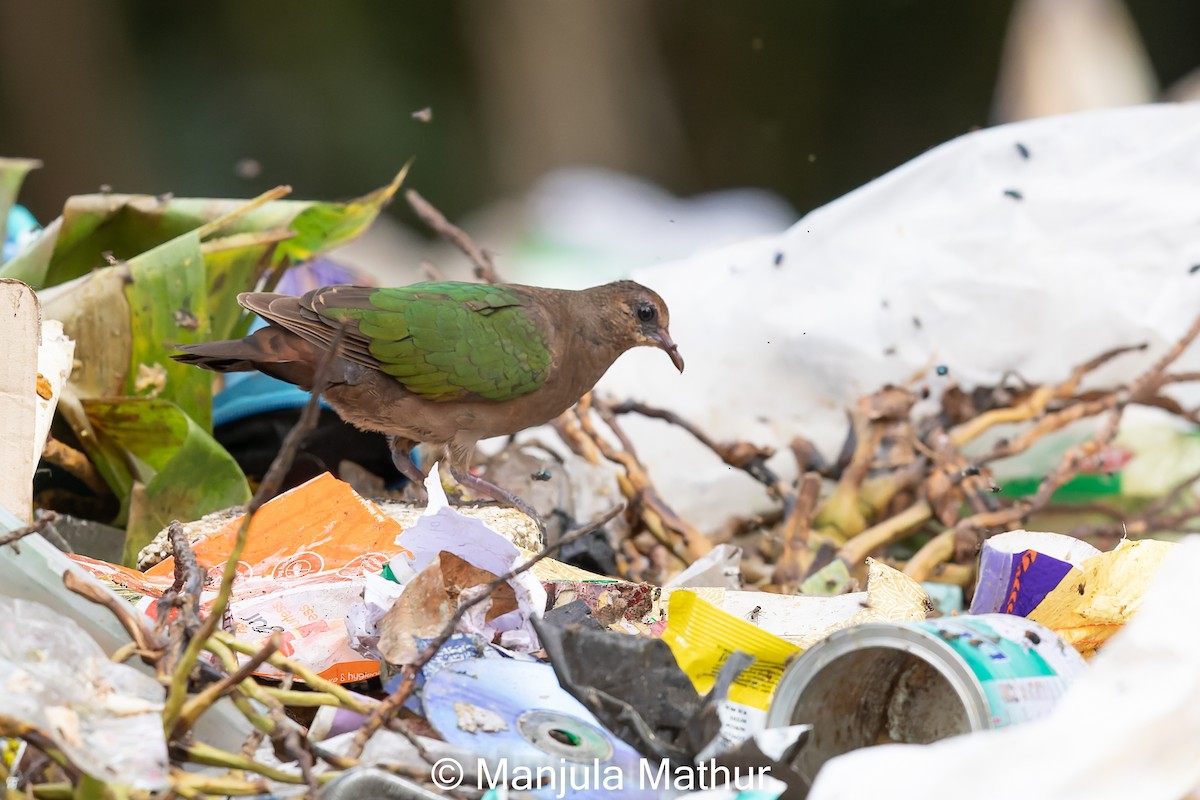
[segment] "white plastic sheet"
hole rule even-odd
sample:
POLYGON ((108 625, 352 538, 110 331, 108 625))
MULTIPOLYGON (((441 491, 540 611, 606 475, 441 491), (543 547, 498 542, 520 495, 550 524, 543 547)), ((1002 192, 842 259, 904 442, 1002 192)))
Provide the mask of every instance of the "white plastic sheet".
MULTIPOLYGON (((832 457, 846 432, 844 409, 857 396, 936 364, 947 364, 951 374, 931 382, 996 383, 1007 370, 1034 382, 1063 379, 1071 367, 1110 347, 1149 341, 1150 352, 1119 359, 1096 376, 1095 383, 1130 377, 1143 369, 1188 328, 1200 305, 1200 238, 1197 227, 1200 187, 1200 104, 1131 107, 1029 121, 974 132, 942 145, 805 217, 785 232, 634 273, 635 278, 662 293, 670 308, 672 333, 688 363, 682 377, 670 369, 661 353, 639 350, 622 357, 600 386, 603 390, 664 405, 692 420, 717 439, 738 437, 783 448, 796 433, 812 439, 832 457)), ((711 529, 765 494, 752 482, 661 421, 622 420, 668 499, 681 512, 711 529)), ((1178 363, 1181 369, 1200 369, 1200 351, 1192 350, 1178 363)), ((792 468, 786 452, 770 463, 785 472, 792 468)))

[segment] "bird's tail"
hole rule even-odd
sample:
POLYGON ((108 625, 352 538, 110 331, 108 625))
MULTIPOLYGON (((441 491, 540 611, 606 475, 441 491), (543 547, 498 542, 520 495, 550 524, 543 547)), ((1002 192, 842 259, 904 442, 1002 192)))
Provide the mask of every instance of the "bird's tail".
POLYGON ((171 355, 174 360, 217 372, 259 371, 306 389, 311 389, 318 357, 309 343, 294 334, 280 328, 270 326, 258 330, 241 340, 227 340, 178 346, 179 352, 171 355))

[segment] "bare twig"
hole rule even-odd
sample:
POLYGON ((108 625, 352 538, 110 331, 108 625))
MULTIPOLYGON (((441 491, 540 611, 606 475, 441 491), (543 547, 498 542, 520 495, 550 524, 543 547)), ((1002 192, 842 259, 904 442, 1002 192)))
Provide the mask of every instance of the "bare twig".
POLYGON ((142 615, 136 612, 133 606, 106 590, 97 582, 86 579, 69 568, 63 574, 63 583, 66 588, 92 602, 107 608, 118 620, 130 636, 140 653, 144 654, 153 653, 157 656, 165 645, 154 630, 149 627, 142 615))
POLYGON ((1041 418, 1031 427, 1024 431, 1015 439, 999 445, 981 459, 980 463, 988 463, 1022 453, 1047 434, 1061 429, 1072 423, 1085 418, 1095 416, 1115 407, 1119 400, 1114 393, 1097 400, 1077 403, 1059 411, 1047 414, 1041 418))
POLYGON ((952 429, 950 434, 956 446, 960 446, 976 438, 986 430, 998 424, 1024 422, 1039 417, 1053 401, 1070 399, 1075 395, 1084 377, 1117 356, 1146 348, 1144 344, 1111 349, 1075 368, 1066 380, 1054 386, 1038 386, 1017 406, 990 410, 952 429))
MULTIPOLYGON (((341 706, 360 714, 366 715, 373 711, 376 704, 372 701, 361 698, 353 694, 340 685, 323 678, 310 668, 275 653, 269 656, 267 663, 276 668, 294 675, 315 691, 327 693, 337 698, 341 706)), ((258 652, 258 647, 248 642, 242 641, 223 631, 216 631, 205 646, 211 647, 215 643, 234 651, 245 655, 253 655, 258 652)))
POLYGON ((168 648, 157 665, 160 678, 166 678, 173 670, 188 642, 201 626, 199 614, 200 599, 203 587, 204 575, 197 562, 184 528, 178 521, 172 521, 168 530, 172 548, 175 583, 158 599, 156 629, 160 635, 167 634, 168 648))
POLYGON ((1182 495, 1200 481, 1200 471, 1188 476, 1171 488, 1168 493, 1154 501, 1140 513, 1129 517, 1102 507, 1095 509, 1101 513, 1107 513, 1113 520, 1107 523, 1082 525, 1071 531, 1071 535, 1080 538, 1119 538, 1127 535, 1138 536, 1164 531, 1183 532, 1191 527, 1187 524, 1200 517, 1200 499, 1194 496, 1180 508, 1174 508, 1182 502, 1182 495))
MULTIPOLYGON (((272 780, 290 784, 307 784, 304 774, 299 774, 272 767, 241 755, 227 752, 203 743, 196 742, 182 747, 182 752, 194 763, 231 769, 253 772, 272 780)), ((316 777, 317 783, 324 784, 339 776, 340 772, 329 771, 316 777)))
POLYGON ((413 189, 408 189, 405 193, 405 197, 419 218, 445 240, 463 252, 473 264, 476 278, 490 284, 498 284, 503 282, 496 272, 491 255, 488 251, 478 247, 466 233, 452 223, 436 208, 413 189))
POLYGON ((1153 393, 1171 378, 1166 371, 1200 335, 1200 316, 1198 316, 1187 331, 1172 347, 1168 349, 1150 369, 1145 372, 1129 386, 1129 397, 1136 402, 1149 390, 1153 393))
MULTIPOLYGON (((767 488, 776 499, 783 500, 785 492, 777 476, 765 464, 775 454, 773 449, 754 445, 747 442, 720 443, 713 440, 693 424, 671 411, 654 407, 638 401, 628 400, 618 404, 602 404, 616 415, 635 413, 651 418, 659 419, 683 429, 716 454, 725 463, 748 474, 767 488)), ((599 408, 602 403, 595 403, 599 408)))
POLYGON ((188 698, 182 707, 171 735, 173 739, 182 736, 195 722, 203 711, 213 704, 218 699, 231 691, 247 679, 279 648, 281 641, 280 635, 276 631, 254 656, 252 656, 235 671, 216 682, 207 686, 199 693, 188 698))
MULTIPOLYGON (((701 557, 712 549, 712 542, 693 526, 682 519, 663 501, 644 466, 629 449, 618 449, 596 431, 590 416, 592 395, 588 393, 574 408, 574 415, 579 425, 577 430, 585 436, 604 458, 623 467, 626 474, 618 476, 618 484, 623 494, 630 502, 633 512, 644 524, 647 530, 686 566, 701 557)), ((629 441, 611 413, 601 405, 596 412, 620 440, 629 441)))
POLYGON ((822 482, 820 476, 813 471, 802 476, 800 487, 792 501, 785 517, 782 539, 783 546, 772 576, 773 583, 786 593, 793 593, 802 581, 812 560, 812 552, 809 547, 808 540, 822 482))
POLYGON ((903 511, 877 523, 858 534, 845 543, 838 551, 838 555, 851 565, 860 564, 875 550, 898 539, 931 518, 932 509, 928 502, 922 500, 915 503, 903 511))
POLYGON ((49 526, 60 518, 59 513, 52 511, 44 511, 38 519, 31 524, 14 530, 0 538, 0 547, 12 544, 29 535, 46 533, 49 526))
POLYGON ((1037 491, 1032 498, 1019 501, 1009 508, 993 511, 978 513, 960 520, 954 527, 956 537, 978 537, 989 529, 1010 528, 1048 505, 1055 492, 1077 475, 1083 463, 1115 438, 1124 409, 1124 402, 1117 401, 1114 405, 1103 428, 1089 441, 1067 450, 1054 470, 1044 477, 1037 491))
POLYGON ((955 533, 953 529, 949 529, 932 538, 911 557, 905 566, 903 572, 917 581, 926 581, 942 562, 948 561, 953 557, 955 550, 955 533))
POLYGON ((884 436, 885 423, 873 413, 873 395, 861 398, 851 415, 855 446, 849 461, 832 493, 817 510, 814 525, 821 533, 838 542, 843 542, 867 529, 868 523, 860 507, 860 497, 863 484, 872 465, 876 451, 884 436))

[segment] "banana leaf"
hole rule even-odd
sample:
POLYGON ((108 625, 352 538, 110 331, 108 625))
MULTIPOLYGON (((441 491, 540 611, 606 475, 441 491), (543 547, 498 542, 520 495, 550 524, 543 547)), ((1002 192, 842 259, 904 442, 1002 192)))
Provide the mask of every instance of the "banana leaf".
POLYGON ((110 400, 88 400, 81 403, 93 430, 108 444, 120 448, 129 458, 127 466, 133 474, 123 562, 135 566, 138 552, 163 528, 175 518, 193 519, 249 500, 250 489, 236 461, 204 430, 176 404, 160 399, 119 398, 110 400))
POLYGON ((76 341, 77 369, 59 401, 62 415, 122 505, 116 524, 127 524, 127 561, 171 518, 190 519, 246 499, 246 481, 234 461, 211 436, 212 373, 176 362, 169 357, 177 345, 240 336, 249 321, 236 302, 236 294, 252 289, 291 266, 351 240, 369 226, 400 185, 403 170, 392 183, 357 200, 341 203, 277 200, 283 189, 249 202, 100 195, 70 198, 62 214, 24 251, 0 268, 0 277, 17 277, 38 287, 46 317, 62 320, 66 333, 76 341))

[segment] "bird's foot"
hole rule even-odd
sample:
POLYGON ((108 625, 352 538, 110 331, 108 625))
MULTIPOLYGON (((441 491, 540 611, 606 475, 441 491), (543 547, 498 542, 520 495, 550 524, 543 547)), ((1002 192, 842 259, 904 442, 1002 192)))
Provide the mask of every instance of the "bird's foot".
POLYGON ((388 442, 393 462, 397 470, 410 481, 411 487, 419 502, 427 502, 428 495, 424 487, 425 473, 411 460, 410 453, 415 443, 409 440, 394 436, 388 436, 388 442))
POLYGON ((537 512, 528 504, 516 495, 469 471, 451 467, 451 474, 460 484, 477 493, 503 504, 513 507, 531 519, 538 527, 540 532, 544 535, 546 530, 545 523, 537 512))

